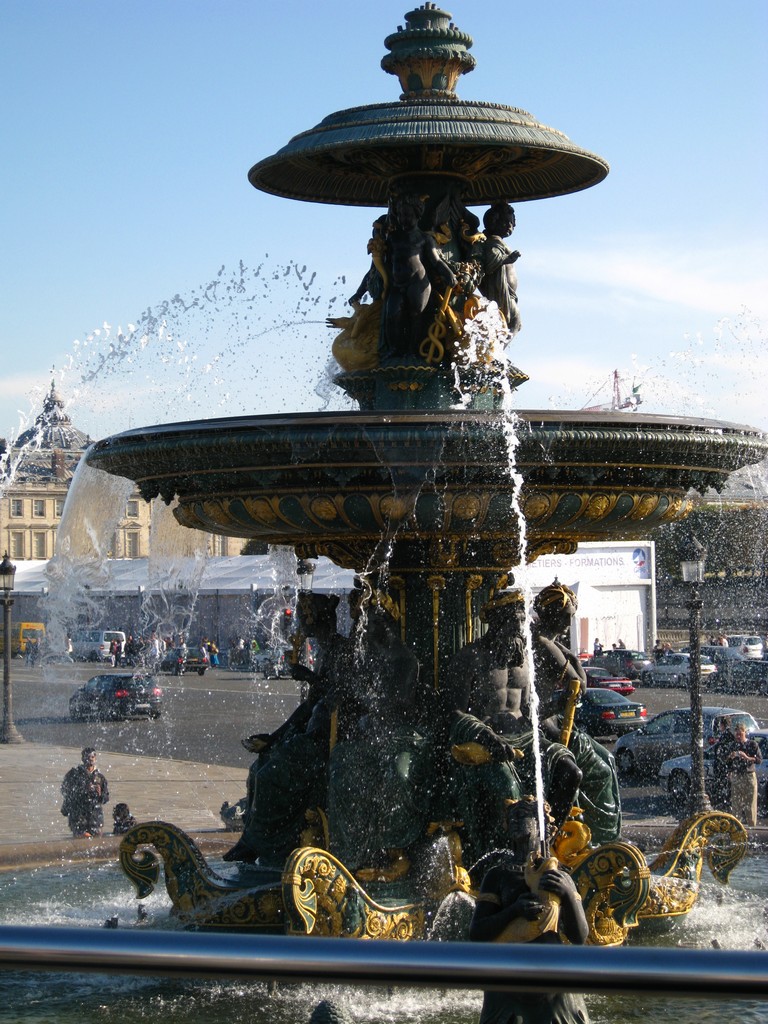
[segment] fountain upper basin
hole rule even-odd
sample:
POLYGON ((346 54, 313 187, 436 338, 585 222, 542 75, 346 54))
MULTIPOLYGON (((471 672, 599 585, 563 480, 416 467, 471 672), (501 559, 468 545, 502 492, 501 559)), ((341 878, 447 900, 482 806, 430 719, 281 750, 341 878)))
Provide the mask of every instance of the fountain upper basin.
MULTIPOLYGON (((175 515, 183 525, 219 534, 260 539, 271 544, 308 545, 322 553, 352 541, 360 557, 388 533, 402 540, 429 541, 437 536, 506 547, 518 530, 511 499, 518 486, 510 466, 509 422, 497 412, 444 411, 338 412, 226 418, 160 425, 126 431, 97 442, 87 455, 88 465, 134 480, 145 498, 179 499, 175 515)), ((768 456, 768 436, 747 426, 712 420, 601 412, 519 411, 514 426, 515 469, 522 479, 520 502, 527 524, 529 558, 544 550, 572 550, 578 540, 637 536, 658 524, 683 518, 690 509, 689 490, 720 489, 731 472, 768 456)), ((498 550, 498 564, 510 564, 507 552, 498 550)))

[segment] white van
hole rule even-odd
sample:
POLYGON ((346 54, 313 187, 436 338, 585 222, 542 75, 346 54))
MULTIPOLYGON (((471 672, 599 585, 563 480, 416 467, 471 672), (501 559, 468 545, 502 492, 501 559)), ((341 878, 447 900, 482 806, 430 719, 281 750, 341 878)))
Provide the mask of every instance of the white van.
POLYGON ((120 656, 124 653, 126 635, 123 631, 90 629, 76 630, 72 637, 72 656, 75 660, 111 662, 111 645, 113 640, 117 640, 120 646, 120 656))

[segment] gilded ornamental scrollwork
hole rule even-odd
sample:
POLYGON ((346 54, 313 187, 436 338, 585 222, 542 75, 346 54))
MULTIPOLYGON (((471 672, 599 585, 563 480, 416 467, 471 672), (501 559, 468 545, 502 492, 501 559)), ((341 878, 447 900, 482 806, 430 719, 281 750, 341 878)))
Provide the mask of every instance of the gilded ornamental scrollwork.
POLYGON ((402 941, 424 937, 425 918, 423 908, 413 904, 385 907, 372 900, 343 864, 326 851, 314 848, 303 848, 294 851, 287 862, 283 874, 282 887, 289 933, 322 936, 397 940, 402 941))

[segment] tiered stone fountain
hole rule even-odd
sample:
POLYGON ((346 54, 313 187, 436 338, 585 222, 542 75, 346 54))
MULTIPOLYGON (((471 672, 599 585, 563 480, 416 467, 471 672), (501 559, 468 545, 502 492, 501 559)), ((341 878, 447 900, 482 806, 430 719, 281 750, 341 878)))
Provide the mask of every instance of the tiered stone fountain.
MULTIPOLYGON (((449 14, 430 2, 405 15, 405 26, 385 39, 384 70, 399 77, 400 100, 337 111, 252 168, 248 177, 256 189, 297 200, 376 208, 377 216, 368 246, 371 263, 333 346, 340 370, 335 382, 358 402, 358 412, 243 417, 164 425, 127 431, 97 443, 87 457, 90 465, 135 481, 145 498, 177 499, 176 518, 187 527, 293 547, 302 559, 323 555, 356 572, 397 614, 401 638, 419 660, 421 681, 438 690, 452 657, 482 629, 478 612, 502 579, 543 552, 572 552, 582 539, 643 537, 654 526, 684 518, 691 506, 689 491, 722 487, 731 471, 764 458, 768 443, 759 431, 730 423, 659 416, 512 409, 512 396, 528 377, 506 358, 505 348, 519 327, 513 252, 503 242, 513 223, 508 204, 577 192, 600 182, 608 172, 607 163, 519 108, 457 99, 456 81, 474 67, 470 37, 452 25, 449 14), (483 227, 470 206, 489 206, 483 227)), ((180 904, 198 921, 226 927, 241 920, 250 926, 406 937, 424 934, 425 904, 401 883, 396 913, 381 908, 396 901, 384 886, 377 904, 320 844, 291 858, 284 872, 251 886, 221 878, 187 887, 180 904), (323 900, 335 885, 368 909, 344 922, 343 898, 325 913, 323 900)), ((619 942, 648 898, 648 870, 642 857, 619 843, 601 867, 583 867, 584 884, 595 897, 593 941, 619 942), (620 887, 629 875, 634 879, 628 896, 620 887)), ((173 827, 141 826, 125 843, 124 865, 142 887, 152 883, 157 864, 132 859, 136 848, 151 841, 171 860, 170 852, 190 845, 173 827)))

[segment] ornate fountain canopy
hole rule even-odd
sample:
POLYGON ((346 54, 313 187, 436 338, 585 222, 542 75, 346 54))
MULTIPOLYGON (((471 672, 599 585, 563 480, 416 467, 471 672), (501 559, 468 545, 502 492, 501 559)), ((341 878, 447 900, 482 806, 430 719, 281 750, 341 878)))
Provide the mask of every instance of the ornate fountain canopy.
POLYGON ((403 92, 399 101, 345 109, 328 116, 317 126, 296 136, 276 154, 255 164, 248 173, 251 184, 262 191, 288 198, 340 205, 386 207, 392 189, 405 180, 412 187, 422 180, 428 191, 434 191, 436 182, 460 184, 466 205, 484 204, 503 198, 511 203, 573 193, 601 182, 609 171, 604 159, 575 145, 563 133, 546 126, 522 109, 498 104, 460 100, 454 90, 459 76, 472 70, 477 62, 469 53, 473 39, 450 23, 450 14, 429 2, 405 15, 406 24, 384 40, 389 52, 381 61, 383 69, 398 76, 403 92))

